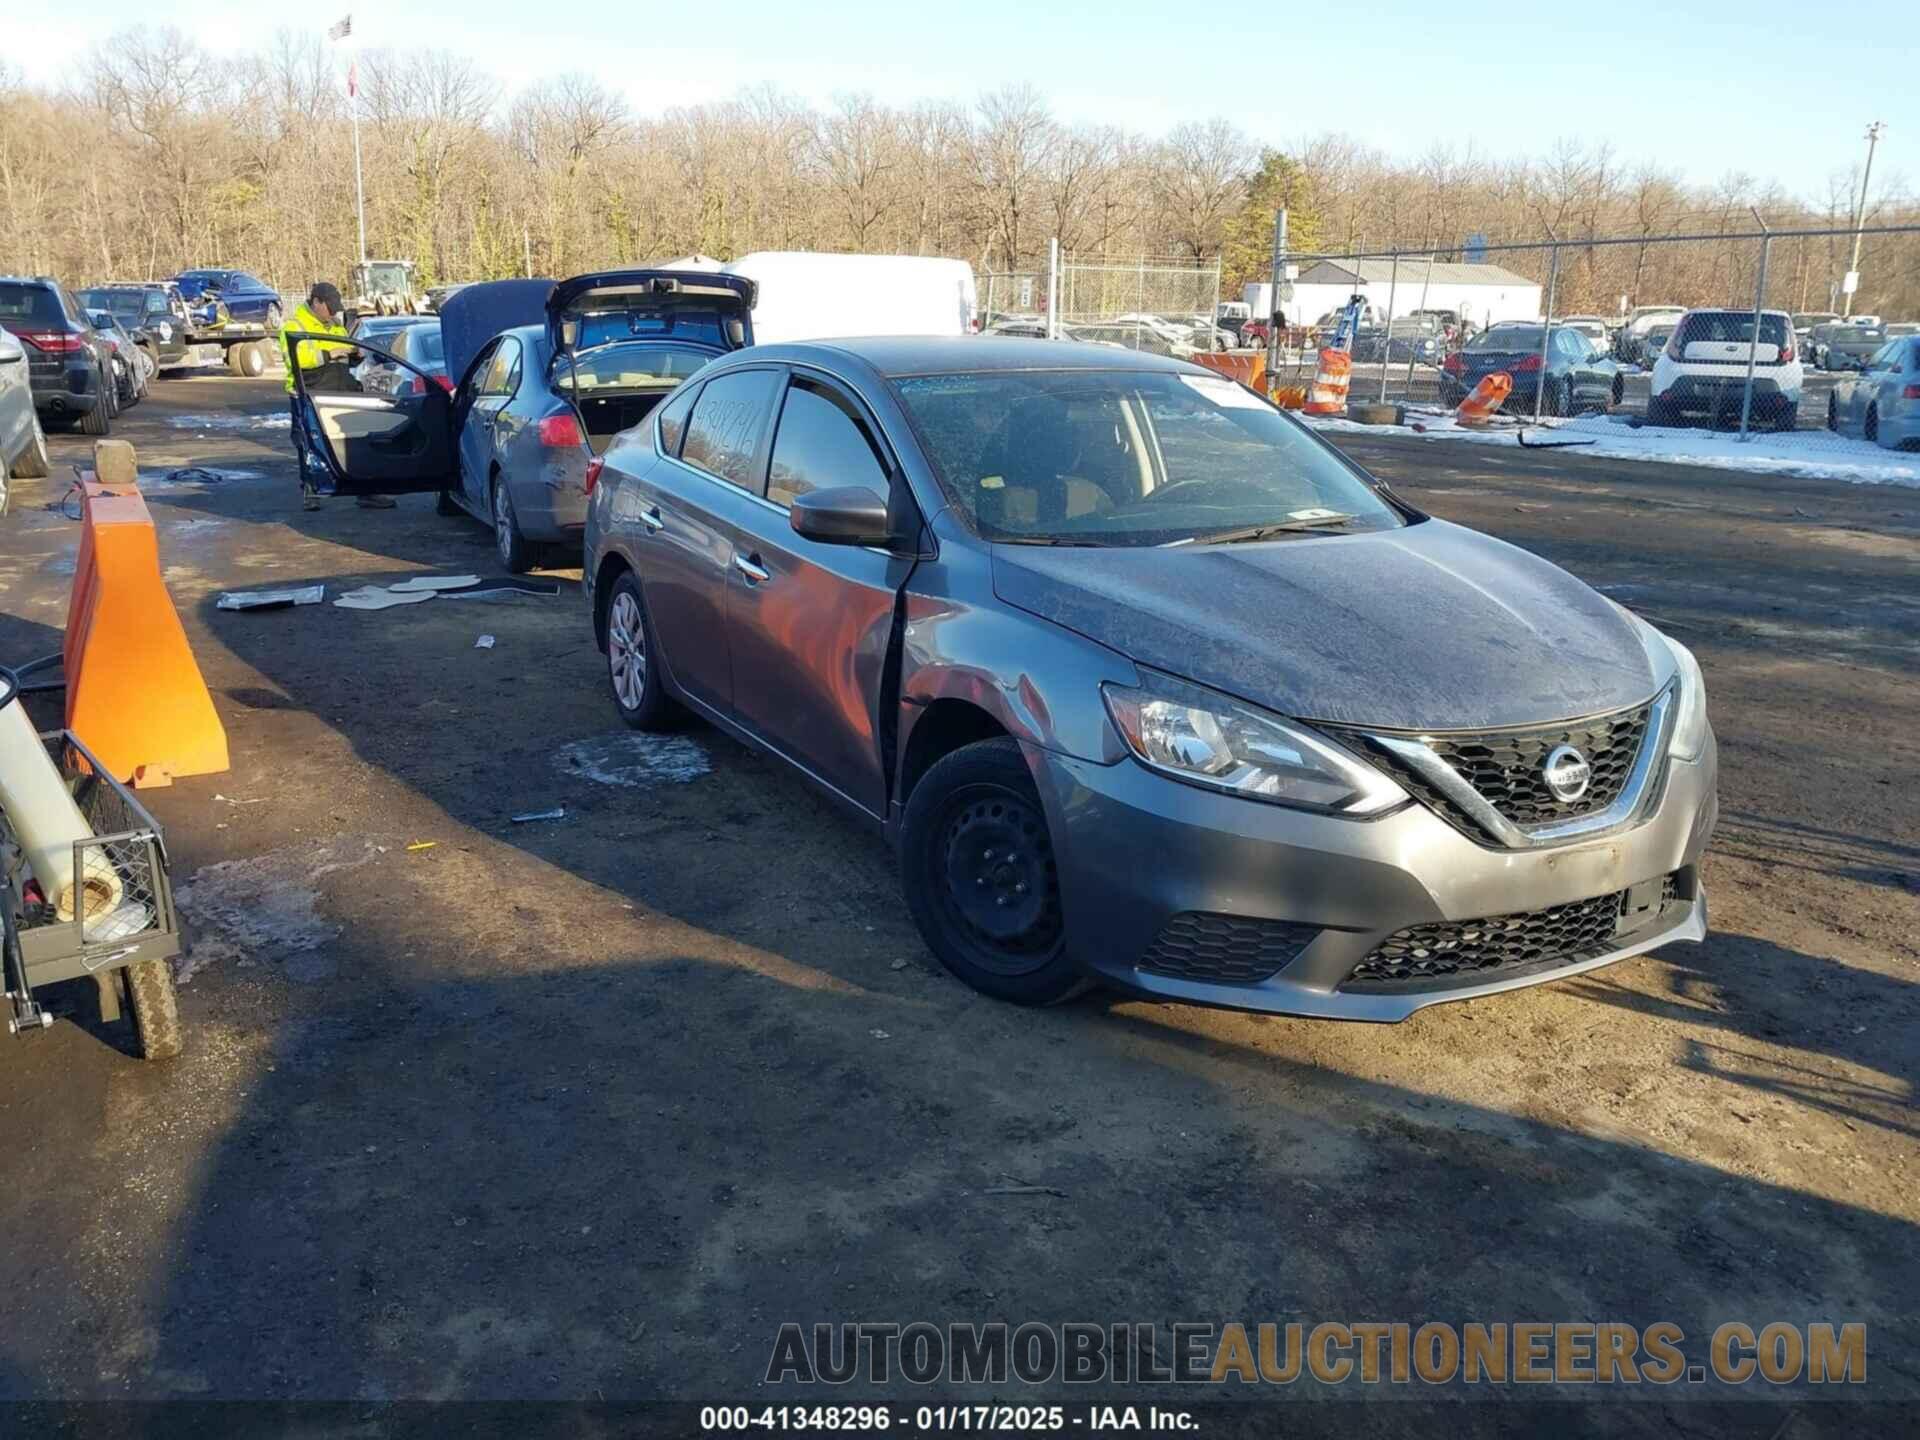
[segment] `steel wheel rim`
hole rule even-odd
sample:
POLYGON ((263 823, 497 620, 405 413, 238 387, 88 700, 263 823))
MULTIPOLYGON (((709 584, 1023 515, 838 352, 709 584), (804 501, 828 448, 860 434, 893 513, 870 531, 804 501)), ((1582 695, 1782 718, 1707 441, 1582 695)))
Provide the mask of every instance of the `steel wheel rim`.
POLYGON ((609 614, 608 657, 611 681, 617 697, 624 708, 632 710, 638 709, 644 697, 647 675, 647 662, 644 627, 637 602, 631 593, 623 591, 615 597, 609 614))
POLYGON ((1062 929, 1056 867, 1043 814, 1028 799, 1000 786, 973 786, 953 797, 942 821, 933 869, 945 909, 979 965, 1009 978, 1029 974, 1050 962, 1061 945, 1062 929))
POLYGON ((513 528, 509 498, 505 486, 497 483, 495 487, 495 500, 494 509, 497 546, 503 561, 510 561, 513 549, 513 528))

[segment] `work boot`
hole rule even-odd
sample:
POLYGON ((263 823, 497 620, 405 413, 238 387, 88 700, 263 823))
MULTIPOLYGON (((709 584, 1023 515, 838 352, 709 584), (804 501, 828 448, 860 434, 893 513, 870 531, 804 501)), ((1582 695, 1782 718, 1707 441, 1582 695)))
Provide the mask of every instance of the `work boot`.
POLYGON ((356 502, 359 508, 374 509, 391 509, 396 508, 396 501, 389 496, 374 494, 360 496, 356 502))

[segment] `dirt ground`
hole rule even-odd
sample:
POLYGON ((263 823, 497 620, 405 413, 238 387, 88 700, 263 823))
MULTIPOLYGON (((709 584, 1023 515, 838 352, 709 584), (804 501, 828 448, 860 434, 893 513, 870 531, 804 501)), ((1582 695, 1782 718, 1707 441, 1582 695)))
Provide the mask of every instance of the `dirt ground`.
MULTIPOLYGON (((498 573, 485 529, 407 496, 396 512, 298 510, 277 381, 170 379, 116 427, 155 478, 189 462, 239 473, 149 489, 168 579, 232 742, 232 771, 146 793, 167 831, 195 949, 181 999, 190 1051, 151 1067, 116 1050, 85 984, 48 993, 69 1024, 0 1044, 0 1398, 675 1398, 756 1402, 780 1321, 1677 1321, 1697 1351, 1722 1320, 1866 1323, 1870 1378, 1847 1399, 1920 1400, 1915 1075, 1920 1048, 1920 493, 1547 454, 1358 439, 1349 448, 1419 504, 1555 559, 1697 649, 1721 745, 1723 822, 1705 871, 1713 935, 1580 978, 1374 1027, 1260 1018, 1096 995, 1037 1013, 981 999, 941 972, 911 928, 886 850, 793 777, 708 730, 651 742, 620 729, 571 570, 559 596, 354 613, 327 605, 245 615, 213 608, 222 589, 318 580, 337 590, 423 571, 498 573), (564 821, 515 825, 509 816, 558 806, 564 821)), ((78 526, 58 512, 59 480, 21 483, 0 533, 0 651, 15 661, 57 649, 78 526)), ((1633 1428, 1647 1407, 1588 1392, 1633 1428)), ((59 469, 86 452, 80 436, 57 436, 59 469)))

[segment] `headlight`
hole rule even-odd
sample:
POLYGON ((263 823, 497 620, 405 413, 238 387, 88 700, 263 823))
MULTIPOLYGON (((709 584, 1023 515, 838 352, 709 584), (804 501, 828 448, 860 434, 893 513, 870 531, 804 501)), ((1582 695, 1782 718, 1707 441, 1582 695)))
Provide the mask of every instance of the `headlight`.
POLYGON ((1135 756, 1148 767, 1190 783, 1272 803, 1356 816, 1374 816, 1408 801, 1408 795, 1388 777, 1305 728, 1214 691, 1142 669, 1143 687, 1102 685, 1103 696, 1117 730, 1135 756))
POLYGON ((1709 730, 1703 674, 1690 649, 1662 633, 1663 639, 1675 658, 1678 668, 1677 713, 1668 752, 1675 758, 1688 761, 1698 760, 1704 748, 1709 730))

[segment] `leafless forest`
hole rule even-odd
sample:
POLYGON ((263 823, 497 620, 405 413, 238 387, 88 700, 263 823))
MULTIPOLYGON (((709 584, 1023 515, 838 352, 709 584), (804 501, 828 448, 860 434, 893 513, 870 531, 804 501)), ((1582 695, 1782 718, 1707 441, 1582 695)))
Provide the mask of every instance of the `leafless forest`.
MULTIPOLYGON (((415 259, 429 282, 580 270, 700 251, 724 258, 758 249, 820 249, 965 256, 983 273, 1041 265, 1050 236, 1078 257, 1223 257, 1227 288, 1265 273, 1273 207, 1290 206, 1296 250, 1334 252, 1433 247, 1456 255, 1468 234, 1502 241, 1751 231, 1755 208, 1774 229, 1848 225, 1857 176, 1837 172, 1820 198, 1787 195, 1763 175, 1732 175, 1704 188, 1571 140, 1531 158, 1443 149, 1387 156, 1333 135, 1301 140, 1249 135, 1224 118, 1155 135, 1058 122, 1042 94, 1020 86, 987 91, 971 104, 931 101, 900 110, 852 95, 820 108, 768 89, 650 116, 592 79, 564 74, 510 93, 497 77, 452 52, 363 53, 359 66, 370 254, 415 259)), ((0 268, 55 273, 71 281, 163 275, 197 263, 247 267, 289 291, 344 272, 355 252, 351 138, 339 53, 308 37, 285 34, 264 54, 216 58, 173 30, 124 33, 76 61, 62 89, 30 88, 0 61, 0 268)), ((1637 301, 1722 302, 1753 296, 1755 245, 1715 240, 1564 252, 1559 310, 1612 310, 1622 293, 1637 301)), ((1777 242, 1770 267, 1769 304, 1822 309, 1847 260, 1847 239, 1777 242)), ((1858 307, 1905 318, 1920 312, 1920 234, 1869 238, 1858 307)), ((1920 222, 1920 207, 1894 176, 1875 180, 1868 223, 1920 222)), ((1544 278, 1545 252, 1494 256, 1516 270, 1544 278)))

